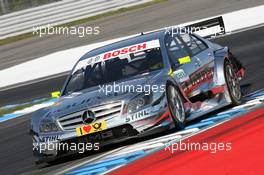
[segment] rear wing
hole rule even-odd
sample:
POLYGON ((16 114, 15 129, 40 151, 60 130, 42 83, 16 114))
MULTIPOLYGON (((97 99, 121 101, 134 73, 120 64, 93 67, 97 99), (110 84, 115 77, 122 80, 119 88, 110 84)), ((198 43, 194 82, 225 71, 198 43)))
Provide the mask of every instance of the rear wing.
POLYGON ((211 38, 226 34, 226 32, 224 22, 222 16, 218 16, 220 17, 217 17, 201 21, 190 24, 183 27, 183 28, 187 29, 193 33, 197 34, 205 38, 211 38))

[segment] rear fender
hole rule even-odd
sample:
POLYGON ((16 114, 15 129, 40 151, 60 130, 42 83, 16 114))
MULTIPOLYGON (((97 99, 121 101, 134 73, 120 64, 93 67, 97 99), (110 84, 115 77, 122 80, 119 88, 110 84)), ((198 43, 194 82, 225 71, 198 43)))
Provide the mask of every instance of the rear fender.
POLYGON ((215 64, 213 82, 214 82, 214 86, 219 86, 226 85, 225 77, 224 72, 224 63, 227 58, 228 60, 228 51, 229 51, 228 47, 225 47, 214 51, 215 60, 214 61, 215 64))

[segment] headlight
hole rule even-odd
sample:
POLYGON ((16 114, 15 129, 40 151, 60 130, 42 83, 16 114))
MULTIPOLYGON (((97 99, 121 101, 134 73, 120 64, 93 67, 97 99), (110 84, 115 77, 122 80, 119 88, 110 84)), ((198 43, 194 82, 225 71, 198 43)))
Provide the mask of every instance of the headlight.
POLYGON ((52 120, 44 119, 40 122, 40 126, 39 128, 40 132, 46 133, 49 132, 54 132, 59 131, 59 129, 56 123, 55 124, 52 120))
POLYGON ((133 99, 128 103, 128 113, 132 113, 136 111, 141 109, 143 107, 151 103, 151 101, 152 95, 147 95, 143 94, 141 95, 140 95, 133 99))

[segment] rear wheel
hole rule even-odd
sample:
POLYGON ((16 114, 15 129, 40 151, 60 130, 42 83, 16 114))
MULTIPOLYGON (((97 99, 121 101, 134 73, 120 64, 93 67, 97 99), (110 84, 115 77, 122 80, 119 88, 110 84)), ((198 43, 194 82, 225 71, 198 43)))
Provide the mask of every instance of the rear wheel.
POLYGON ((170 85, 167 88, 167 97, 168 105, 170 112, 171 115, 174 121, 176 129, 183 129, 185 126, 185 112, 182 97, 179 92, 177 88, 174 87, 176 86, 170 85))
POLYGON ((233 105, 237 105, 241 104, 242 93, 241 92, 240 86, 240 82, 235 71, 234 67, 229 61, 225 61, 224 67, 225 73, 225 78, 228 89, 232 103, 233 105))

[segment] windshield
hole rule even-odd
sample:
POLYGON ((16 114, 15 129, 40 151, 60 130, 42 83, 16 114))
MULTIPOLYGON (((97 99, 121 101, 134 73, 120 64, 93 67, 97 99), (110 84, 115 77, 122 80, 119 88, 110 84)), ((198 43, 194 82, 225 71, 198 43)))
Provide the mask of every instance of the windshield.
POLYGON ((68 94, 85 89, 91 87, 104 84, 122 80, 133 76, 157 70, 163 68, 163 61, 161 53, 159 41, 158 40, 154 40, 148 42, 142 43, 127 47, 112 51, 98 55, 94 57, 85 59, 80 61, 76 66, 65 89, 64 94, 68 94))

